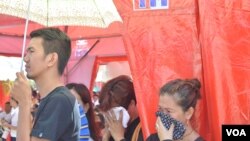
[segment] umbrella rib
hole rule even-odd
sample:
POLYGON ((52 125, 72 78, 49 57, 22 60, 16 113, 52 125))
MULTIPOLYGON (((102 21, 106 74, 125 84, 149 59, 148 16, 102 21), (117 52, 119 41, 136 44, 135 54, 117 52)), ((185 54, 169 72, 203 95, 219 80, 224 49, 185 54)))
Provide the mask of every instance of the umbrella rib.
POLYGON ((94 1, 94 3, 96 7, 98 10, 98 12, 101 18, 103 23, 104 23, 104 26, 106 24, 104 19, 100 12, 100 10, 97 5, 95 0, 94 1))

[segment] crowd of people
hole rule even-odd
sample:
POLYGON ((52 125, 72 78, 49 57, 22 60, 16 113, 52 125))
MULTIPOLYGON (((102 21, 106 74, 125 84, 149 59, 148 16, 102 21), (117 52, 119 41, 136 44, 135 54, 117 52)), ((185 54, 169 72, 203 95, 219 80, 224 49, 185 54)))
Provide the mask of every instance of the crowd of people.
MULTIPOLYGON (((84 84, 78 83, 69 83, 65 85, 61 80, 62 75, 71 53, 71 42, 68 36, 63 32, 55 28, 44 28, 33 31, 30 35, 31 39, 26 50, 26 54, 24 58, 27 75, 25 76, 23 72, 16 72, 17 78, 14 83, 11 93, 11 100, 5 104, 5 111, 1 113, 1 125, 4 131, 10 132, 11 141, 107 141, 170 141, 174 140, 195 141, 200 141, 204 140, 192 126, 190 121, 193 116, 197 102, 200 97, 200 83, 198 79, 178 79, 167 82, 160 89, 158 107, 156 114, 157 118, 155 125, 156 133, 151 135, 147 139, 143 135, 142 128, 138 111, 136 97, 132 79, 125 75, 121 75, 110 80, 105 83, 98 94, 91 94, 91 92, 84 84), (36 82, 38 93, 31 90, 28 79, 32 79, 36 82)), ((8 135, 2 134, 2 140, 5 141, 8 135)))
MULTIPOLYGON (((16 133, 18 118, 19 110, 18 101, 11 97, 10 100, 5 103, 4 109, 5 110, 0 112, 0 141, 7 141, 8 138, 10 138, 10 141, 16 141, 17 131, 16 133)), ((34 90, 32 90, 32 99, 31 110, 31 114, 32 118, 34 118, 39 104, 39 94, 34 90)))

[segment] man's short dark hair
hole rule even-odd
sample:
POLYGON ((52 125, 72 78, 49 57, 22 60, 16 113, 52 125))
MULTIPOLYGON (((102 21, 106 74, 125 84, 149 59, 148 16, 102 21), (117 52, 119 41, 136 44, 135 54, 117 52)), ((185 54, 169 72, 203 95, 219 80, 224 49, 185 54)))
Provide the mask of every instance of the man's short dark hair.
POLYGON ((62 75, 65 68, 70 57, 71 51, 71 41, 69 37, 63 32, 60 30, 56 28, 43 28, 34 31, 30 33, 30 36, 31 38, 40 37, 43 39, 43 46, 45 54, 47 55, 50 53, 54 53, 54 52, 58 54, 58 70, 60 75, 62 75))

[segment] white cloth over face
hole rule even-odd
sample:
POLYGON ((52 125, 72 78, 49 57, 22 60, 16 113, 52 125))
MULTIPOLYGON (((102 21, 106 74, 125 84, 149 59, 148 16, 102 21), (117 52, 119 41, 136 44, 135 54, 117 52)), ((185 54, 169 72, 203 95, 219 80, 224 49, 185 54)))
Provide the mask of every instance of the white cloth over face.
POLYGON ((113 108, 109 110, 109 113, 112 109, 114 111, 117 121, 119 118, 119 114, 121 110, 123 113, 122 124, 124 128, 127 128, 128 120, 129 122, 130 117, 126 109, 120 106, 118 107, 113 107, 113 108))

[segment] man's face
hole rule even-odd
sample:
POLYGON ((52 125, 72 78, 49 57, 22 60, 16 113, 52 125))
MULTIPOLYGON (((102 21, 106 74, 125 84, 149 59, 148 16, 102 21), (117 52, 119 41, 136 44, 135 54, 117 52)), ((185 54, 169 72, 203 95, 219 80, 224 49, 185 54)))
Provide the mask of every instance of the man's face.
POLYGON ((8 113, 11 111, 11 105, 9 104, 5 104, 5 112, 8 113))
POLYGON ((25 69, 27 73, 27 77, 31 79, 34 79, 40 75, 46 70, 47 66, 47 62, 43 47, 42 42, 43 44, 43 39, 40 37, 36 37, 31 39, 28 46, 26 50, 26 54, 24 58, 25 63, 26 61, 25 69))

